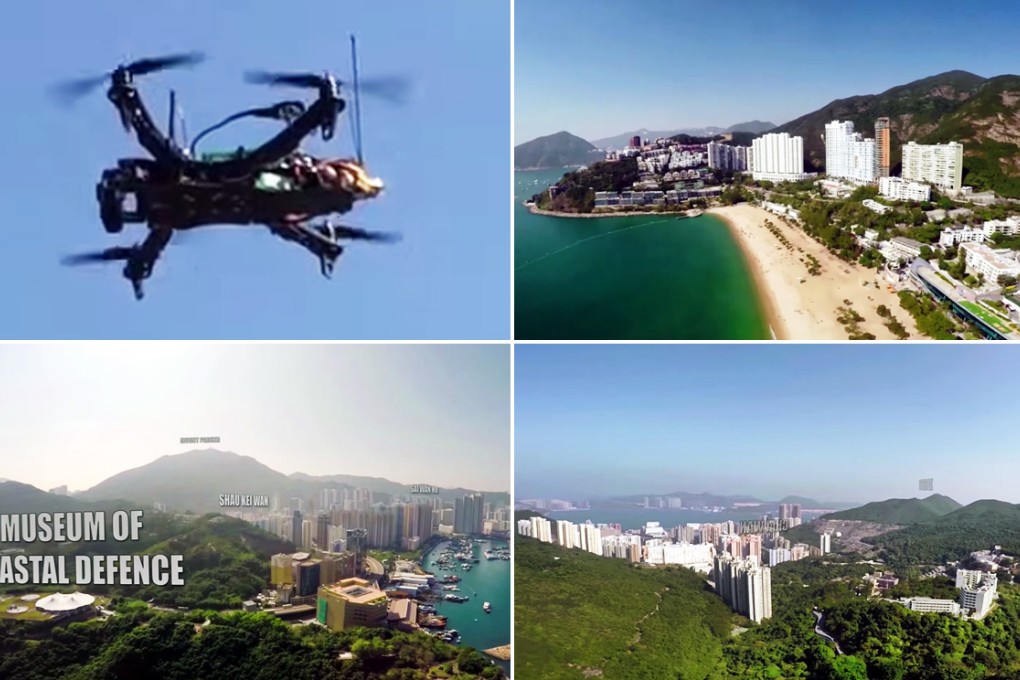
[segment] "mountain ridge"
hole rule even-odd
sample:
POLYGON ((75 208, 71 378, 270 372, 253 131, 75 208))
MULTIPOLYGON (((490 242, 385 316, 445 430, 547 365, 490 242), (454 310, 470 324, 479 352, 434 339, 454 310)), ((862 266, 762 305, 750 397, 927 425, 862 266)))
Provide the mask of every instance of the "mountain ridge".
POLYGON ((890 118, 890 173, 898 176, 901 167, 902 145, 908 141, 929 144, 959 141, 964 145, 964 184, 980 189, 992 189, 1007 196, 1020 197, 1020 76, 1007 74, 986 78, 963 70, 954 70, 919 79, 887 89, 877 94, 856 95, 834 100, 815 110, 777 127, 770 132, 784 132, 804 138, 805 170, 824 171, 824 125, 834 120, 849 120, 865 138, 874 138, 874 121, 881 116, 890 118))
MULTIPOLYGON (((298 473, 288 476, 261 463, 253 457, 216 449, 200 449, 177 454, 164 455, 147 464, 117 473, 72 498, 84 501, 100 501, 119 499, 163 503, 170 509, 183 511, 204 512, 219 510, 219 495, 229 493, 299 496, 311 496, 329 485, 352 486, 356 485, 298 473)), ((338 475, 362 482, 373 492, 390 496, 409 494, 408 486, 382 478, 338 475)), ((452 498, 459 490, 445 489, 441 487, 443 499, 452 498)), ((502 493, 508 497, 507 492, 490 492, 495 497, 502 493)))
POLYGON ((515 146, 514 151, 514 169, 550 169, 588 164, 603 159, 603 154, 596 146, 581 138, 564 130, 550 135, 543 136, 515 146))
POLYGON ((923 499, 891 499, 868 503, 862 506, 823 515, 818 519, 825 520, 853 520, 895 525, 908 525, 935 519, 949 514, 964 507, 953 499, 940 494, 933 494, 923 499))

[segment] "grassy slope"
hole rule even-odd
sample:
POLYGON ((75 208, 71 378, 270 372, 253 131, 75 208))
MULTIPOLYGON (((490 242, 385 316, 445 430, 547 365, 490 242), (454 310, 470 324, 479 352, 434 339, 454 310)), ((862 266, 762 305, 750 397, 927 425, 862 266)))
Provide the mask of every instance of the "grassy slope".
POLYGON ((585 678, 584 669, 599 669, 605 678, 658 680, 665 677, 680 677, 691 680, 724 678, 722 645, 731 628, 732 614, 708 588, 704 578, 686 569, 655 570, 630 566, 626 561, 606 558, 518 537, 515 547, 515 668, 521 677, 551 679, 585 678))

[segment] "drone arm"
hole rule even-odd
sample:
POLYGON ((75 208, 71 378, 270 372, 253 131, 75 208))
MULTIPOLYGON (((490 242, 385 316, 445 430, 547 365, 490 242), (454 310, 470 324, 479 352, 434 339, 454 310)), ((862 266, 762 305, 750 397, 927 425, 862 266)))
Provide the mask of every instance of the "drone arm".
POLYGON ((316 128, 331 124, 345 107, 345 101, 335 97, 320 97, 302 114, 282 131, 263 145, 253 150, 238 162, 248 172, 253 172, 259 167, 276 162, 297 150, 304 138, 314 132, 316 128))
POLYGON ((184 159, 174 143, 159 131, 144 105, 136 88, 131 85, 118 84, 111 87, 108 93, 108 97, 124 118, 126 124, 135 131, 139 144, 149 152, 157 162, 175 164, 184 159))

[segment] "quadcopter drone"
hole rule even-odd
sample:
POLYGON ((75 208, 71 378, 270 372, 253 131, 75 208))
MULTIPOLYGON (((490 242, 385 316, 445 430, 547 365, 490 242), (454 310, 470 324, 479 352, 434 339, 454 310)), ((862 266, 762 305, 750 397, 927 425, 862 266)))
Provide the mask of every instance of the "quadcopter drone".
MULTIPOLYGON (((360 148, 359 86, 355 51, 354 56, 354 121, 357 159, 317 159, 299 150, 303 139, 318 130, 324 140, 331 140, 346 103, 340 95, 341 83, 331 75, 248 73, 248 82, 317 89, 318 97, 309 107, 300 101, 284 101, 269 107, 249 109, 233 115, 198 134, 190 146, 178 146, 173 130, 177 116, 175 94, 170 92, 170 119, 166 136, 158 130, 142 101, 133 79, 169 68, 193 65, 204 59, 197 53, 134 61, 102 76, 64 84, 59 92, 70 101, 109 81, 108 98, 115 107, 126 131, 132 132, 151 158, 121 158, 116 168, 104 170, 96 189, 101 221, 108 234, 119 234, 126 223, 146 223, 149 236, 138 244, 64 258, 67 265, 117 261, 124 261, 123 276, 132 283, 136 299, 143 299, 143 281, 151 276, 155 264, 175 233, 215 225, 265 225, 275 235, 301 246, 318 258, 322 274, 329 278, 347 240, 393 242, 395 235, 335 224, 329 216, 351 212, 356 202, 378 197, 384 184, 365 173, 360 148), (196 144, 206 135, 246 116, 284 121, 285 129, 257 148, 217 154, 196 154, 196 144), (310 221, 320 217, 326 218, 316 225, 310 221)), ((397 100, 401 84, 399 79, 384 79, 365 84, 366 89, 397 100)))

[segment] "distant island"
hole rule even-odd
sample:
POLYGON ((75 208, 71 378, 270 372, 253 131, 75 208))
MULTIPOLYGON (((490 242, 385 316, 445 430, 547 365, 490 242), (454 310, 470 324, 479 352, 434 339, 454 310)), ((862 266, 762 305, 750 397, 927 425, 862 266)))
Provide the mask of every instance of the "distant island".
POLYGON ((516 146, 514 150, 514 165, 517 170, 526 169, 530 170, 562 168, 574 166, 582 166, 602 159, 604 155, 598 148, 589 142, 566 131, 562 131, 552 135, 544 136, 516 146))
POLYGON ((710 126, 699 128, 692 127, 667 130, 651 130, 643 128, 638 130, 622 133, 608 137, 592 140, 592 144, 602 149, 621 149, 626 148, 634 137, 644 140, 653 140, 659 138, 668 138, 680 135, 686 135, 694 137, 712 137, 722 134, 736 132, 745 132, 759 134, 769 131, 776 127, 774 123, 758 120, 735 124, 727 127, 710 126))

